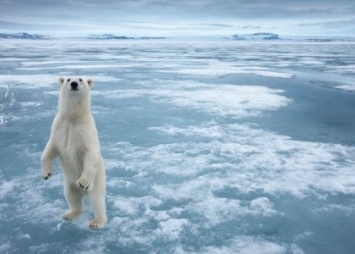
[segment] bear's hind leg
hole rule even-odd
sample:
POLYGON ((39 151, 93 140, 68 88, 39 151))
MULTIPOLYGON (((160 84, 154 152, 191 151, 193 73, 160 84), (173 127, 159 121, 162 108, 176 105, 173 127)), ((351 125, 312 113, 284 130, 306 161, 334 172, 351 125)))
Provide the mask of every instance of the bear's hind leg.
POLYGON ((65 196, 67 202, 69 207, 69 210, 62 215, 62 219, 67 221, 71 221, 72 220, 81 214, 83 210, 83 200, 82 202, 83 197, 83 193, 76 186, 66 183, 64 188, 65 196))
POLYGON ((94 218, 90 221, 89 226, 92 229, 102 228, 105 224, 107 220, 106 212, 105 195, 104 190, 100 193, 90 192, 88 193, 90 205, 94 214, 94 218))

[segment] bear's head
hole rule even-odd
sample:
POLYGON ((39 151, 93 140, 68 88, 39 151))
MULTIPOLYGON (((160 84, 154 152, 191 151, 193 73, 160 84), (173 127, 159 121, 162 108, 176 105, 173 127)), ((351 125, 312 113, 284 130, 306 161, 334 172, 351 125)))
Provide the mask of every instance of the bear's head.
POLYGON ((91 87, 93 83, 94 82, 90 79, 84 80, 86 79, 80 78, 71 78, 73 77, 66 78, 63 77, 59 78, 59 83, 61 86, 62 93, 63 92, 73 95, 76 95, 85 94, 89 92, 91 87))
POLYGON ((84 79, 79 77, 75 78, 71 77, 59 78, 59 82, 61 89, 60 88, 59 105, 59 111, 63 113, 66 116, 71 116, 75 118, 79 115, 86 114, 85 112, 89 112, 91 101, 90 90, 92 86, 93 82, 91 79, 84 79))

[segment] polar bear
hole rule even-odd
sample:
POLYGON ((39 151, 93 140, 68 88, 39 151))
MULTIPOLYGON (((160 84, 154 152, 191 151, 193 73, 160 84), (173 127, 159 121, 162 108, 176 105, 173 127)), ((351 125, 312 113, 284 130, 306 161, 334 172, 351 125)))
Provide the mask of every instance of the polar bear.
POLYGON ((91 113, 90 106, 91 101, 90 92, 93 81, 89 79, 85 80, 81 78, 59 78, 60 90, 58 110, 52 125, 50 138, 46 145, 41 157, 41 172, 42 178, 46 180, 53 175, 54 166, 53 168, 52 160, 58 157, 64 173, 64 194, 69 207, 69 210, 62 215, 63 220, 69 221, 78 216, 83 210, 83 197, 87 195, 94 217, 90 222, 89 228, 100 228, 104 226, 107 220, 106 214, 105 193, 106 189, 105 170, 104 162, 101 155, 99 139, 94 119, 91 113))

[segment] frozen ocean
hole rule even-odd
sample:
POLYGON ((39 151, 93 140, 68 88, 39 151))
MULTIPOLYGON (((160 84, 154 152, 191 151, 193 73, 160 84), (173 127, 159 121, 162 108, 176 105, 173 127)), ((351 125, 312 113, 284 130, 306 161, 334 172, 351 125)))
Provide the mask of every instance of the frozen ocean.
POLYGON ((29 42, 9 40, 2 40, 0 51, 0 253, 261 253, 265 254, 288 253, 355 253, 355 43, 277 42, 255 42, 217 41, 205 42, 162 40, 124 41, 74 41, 54 40, 29 42), (41 179, 39 161, 41 153, 49 137, 51 124, 56 113, 59 87, 57 79, 61 76, 80 76, 94 79, 92 98, 92 110, 98 128, 102 151, 106 166, 108 224, 104 229, 94 231, 87 228, 91 215, 88 209, 81 217, 71 223, 60 221, 61 214, 68 208, 63 195, 62 173, 57 162, 54 176, 46 182, 41 179))

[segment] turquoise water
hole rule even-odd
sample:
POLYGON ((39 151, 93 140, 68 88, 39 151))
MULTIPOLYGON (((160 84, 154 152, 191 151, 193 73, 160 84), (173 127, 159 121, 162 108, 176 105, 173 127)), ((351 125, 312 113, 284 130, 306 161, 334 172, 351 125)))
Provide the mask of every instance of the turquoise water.
POLYGON ((0 253, 258 253, 354 253, 355 213, 355 146, 355 44, 296 43, 198 42, 167 41, 123 42, 48 41, 40 42, 1 41, 0 53, 0 253), (89 209, 77 220, 72 223, 61 222, 60 217, 67 207, 62 190, 62 174, 58 164, 54 177, 45 182, 40 179, 39 158, 50 133, 50 127, 56 111, 59 86, 57 82, 59 76, 82 76, 94 79, 92 91, 92 111, 96 120, 107 171, 107 205, 109 221, 104 229, 96 231, 88 230, 87 225, 91 215, 89 209))

